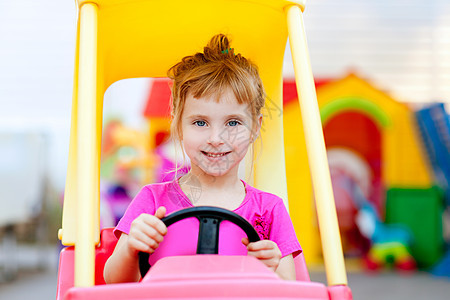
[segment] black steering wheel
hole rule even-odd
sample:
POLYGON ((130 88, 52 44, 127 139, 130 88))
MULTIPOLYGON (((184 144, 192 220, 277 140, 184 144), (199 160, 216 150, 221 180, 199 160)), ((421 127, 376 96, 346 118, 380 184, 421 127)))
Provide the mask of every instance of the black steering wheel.
MULTIPOLYGON (((193 207, 175 212, 164 218, 162 220, 167 227, 174 223, 187 218, 196 217, 199 221, 199 231, 197 247, 197 254, 218 254, 218 247, 220 223, 224 220, 230 221, 240 227, 247 235, 250 242, 255 242, 260 240, 258 233, 248 221, 239 215, 229 210, 217 207, 203 206, 193 207)), ((149 262, 148 262, 150 254, 145 252, 139 252, 139 265, 141 276, 143 279, 150 268, 149 262)))

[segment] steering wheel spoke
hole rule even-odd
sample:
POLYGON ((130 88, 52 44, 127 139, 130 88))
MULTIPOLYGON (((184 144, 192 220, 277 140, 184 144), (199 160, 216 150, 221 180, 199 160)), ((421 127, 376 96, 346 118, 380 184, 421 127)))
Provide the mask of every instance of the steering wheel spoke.
POLYGON ((197 254, 218 254, 218 240, 219 242, 218 236, 220 225, 222 218, 203 216, 198 217, 199 221, 199 233, 197 247, 197 254))

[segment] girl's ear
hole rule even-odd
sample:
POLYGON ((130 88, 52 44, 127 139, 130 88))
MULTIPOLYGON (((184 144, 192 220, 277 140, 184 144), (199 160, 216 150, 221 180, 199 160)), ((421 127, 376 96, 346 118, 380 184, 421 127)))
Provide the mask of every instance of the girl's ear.
POLYGON ((260 114, 257 119, 256 121, 254 134, 253 134, 252 138, 252 142, 256 140, 256 139, 260 134, 260 132, 262 124, 263 117, 262 114, 260 114))

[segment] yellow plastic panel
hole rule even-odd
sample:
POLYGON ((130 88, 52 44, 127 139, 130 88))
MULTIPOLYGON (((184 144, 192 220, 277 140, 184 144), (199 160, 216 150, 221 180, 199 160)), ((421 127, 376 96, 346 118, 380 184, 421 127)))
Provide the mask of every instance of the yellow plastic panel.
POLYGON ((385 167, 385 174, 384 178, 387 186, 391 186, 407 188, 428 188, 433 185, 432 172, 426 158, 425 147, 421 141, 419 129, 414 118, 413 112, 404 105, 403 109, 399 109, 396 113, 393 126, 385 134, 385 144, 383 148, 383 156, 386 162, 385 167))
POLYGON ((267 95, 272 95, 272 97, 268 96, 265 107, 263 111, 264 118, 263 125, 261 129, 262 148, 256 147, 257 154, 255 167, 254 184, 256 187, 268 192, 276 194, 282 198, 287 208, 289 209, 286 180, 285 157, 284 149, 283 126, 283 116, 281 68, 277 70, 273 69, 271 71, 277 73, 261 72, 261 77, 265 85, 267 95), (274 76, 278 76, 279 80, 274 81, 274 76))
POLYGON ((301 115, 298 101, 293 101, 284 106, 284 113, 283 117, 285 141, 286 169, 288 194, 289 198, 290 214, 299 241, 304 251, 305 259, 307 263, 316 264, 322 261, 322 253, 320 248, 321 244, 317 225, 317 221, 313 199, 314 199, 306 150, 301 115))

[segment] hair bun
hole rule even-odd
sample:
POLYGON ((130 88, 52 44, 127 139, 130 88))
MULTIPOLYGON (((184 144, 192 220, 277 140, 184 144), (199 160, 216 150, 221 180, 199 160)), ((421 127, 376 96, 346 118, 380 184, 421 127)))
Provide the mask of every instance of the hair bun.
POLYGON ((220 56, 224 54, 234 54, 234 49, 230 48, 231 42, 226 35, 222 34, 217 34, 211 38, 206 47, 204 47, 204 52, 205 56, 210 57, 215 57, 218 55, 220 56))

